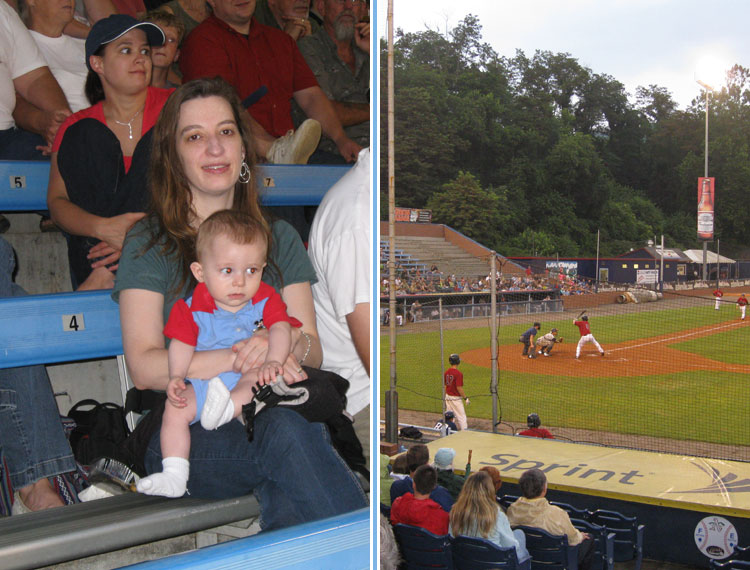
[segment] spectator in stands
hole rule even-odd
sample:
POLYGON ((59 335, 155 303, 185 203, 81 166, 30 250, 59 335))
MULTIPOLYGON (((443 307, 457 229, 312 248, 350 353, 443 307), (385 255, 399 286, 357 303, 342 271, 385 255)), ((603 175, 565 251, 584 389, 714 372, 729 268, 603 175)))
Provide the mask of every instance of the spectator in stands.
POLYGON ((409 475, 407 459, 407 453, 403 453, 394 458, 392 470, 390 476, 395 480, 405 479, 409 475))
POLYGON ((392 505, 390 518, 392 524, 404 524, 421 527, 436 535, 447 535, 449 525, 449 514, 435 501, 431 497, 437 486, 437 473, 435 468, 429 465, 422 465, 413 472, 414 486, 413 492, 407 492, 395 500, 392 505))
MULTIPOLYGON (((425 444, 415 444, 406 451, 406 459, 409 476, 394 482, 391 488, 390 494, 392 504, 399 497, 408 492, 413 492, 413 478, 416 471, 419 467, 429 463, 429 450, 425 444)), ((448 513, 453 503, 451 495, 444 487, 438 485, 430 492, 430 498, 440 505, 448 513)))
POLYGON ((260 23, 284 31, 296 41, 313 33, 320 26, 309 17, 310 0, 258 0, 254 17, 260 23))
POLYGON ((200 225, 196 239, 196 261, 190 264, 191 271, 198 283, 190 296, 174 305, 164 331, 169 340, 168 359, 170 380, 166 390, 169 403, 164 412, 160 441, 163 471, 140 479, 136 489, 142 493, 176 498, 184 495, 189 473, 190 425, 200 422, 204 429, 213 430, 241 416, 244 407, 254 399, 253 388, 275 381, 283 371, 282 361, 288 359, 291 343, 291 329, 302 324, 287 315, 285 306, 276 290, 261 281, 270 244, 270 229, 264 220, 258 222, 249 215, 236 210, 221 210, 210 216, 200 225), (250 338, 259 327, 259 320, 268 332, 268 350, 257 380, 232 370, 226 370, 209 380, 189 376, 188 372, 195 351, 232 347, 236 343, 250 338))
POLYGON ((55 79, 30 34, 16 12, 6 2, 0 2, 0 160, 46 160, 39 147, 47 147, 52 144, 58 129, 70 112, 64 93, 55 79))
MULTIPOLYGON (((45 367, 41 365, 0 369, 0 444, 7 459, 12 487, 16 489, 13 508, 13 515, 60 506, 64 504, 48 479, 58 474, 77 470, 73 454, 63 431, 57 406, 45 367)), ((15 256, 12 248, 6 240, 0 238, 0 297, 26 296, 25 291, 11 280, 15 265, 15 256)))
POLYGON ((495 491, 496 497, 501 497, 500 491, 502 486, 502 480, 498 469, 492 466, 484 466, 478 470, 483 471, 488 473, 492 480, 495 491))
POLYGON ((542 529, 553 535, 566 535, 571 546, 579 545, 578 556, 579 569, 586 570, 590 568, 593 551, 592 547, 593 541, 588 533, 582 533, 573 526, 567 513, 559 507, 550 505, 545 496, 547 492, 547 481, 545 473, 539 469, 531 469, 524 472, 519 479, 519 486, 523 495, 508 507, 508 518, 512 526, 524 525, 542 529))
POLYGON ((124 14, 140 20, 145 15, 147 11, 144 0, 111 0, 118 14, 124 14))
POLYGON ((263 86, 269 91, 250 107, 251 126, 259 155, 274 163, 306 163, 319 141, 320 129, 335 142, 340 153, 349 163, 355 160, 361 147, 346 136, 329 100, 320 88, 292 38, 280 31, 261 24, 254 20, 255 0, 237 4, 230 0, 208 0, 214 13, 197 27, 186 39, 183 46, 180 64, 185 81, 199 77, 219 75, 235 87, 241 99, 247 98, 263 86), (302 124, 296 132, 292 129, 291 102, 292 97, 311 120, 302 124))
POLYGON ((317 320, 323 351, 323 369, 335 372, 349 381, 346 411, 353 416, 355 431, 361 443, 369 469, 370 449, 370 335, 372 328, 370 319, 371 253, 371 229, 370 148, 361 151, 356 165, 327 192, 316 213, 310 233, 308 254, 318 279, 312 288, 317 320))
MULTIPOLYGON (((301 39, 298 44, 300 50, 326 96, 330 99, 338 119, 342 125, 347 136, 361 146, 369 146, 370 114, 370 41, 369 24, 361 21, 367 14, 367 7, 364 0, 347 1, 342 3, 337 0, 314 0, 319 12, 323 18, 323 26, 311 36, 301 39)), ((335 143, 328 136, 323 136, 317 149, 310 162, 328 163, 344 161, 335 143)))
POLYGON ((151 63, 148 47, 163 43, 164 35, 157 25, 138 21, 126 15, 115 15, 96 22, 86 42, 87 65, 89 69, 86 92, 92 106, 69 117, 59 131, 54 142, 48 189, 48 205, 53 221, 68 234, 68 257, 74 289, 84 281, 95 267, 107 266, 115 271, 126 232, 143 214, 146 204, 146 176, 151 148, 151 129, 171 91, 150 87, 151 63))
POLYGON ((28 14, 26 21, 31 35, 58 83, 62 89, 71 110, 76 112, 89 106, 84 90, 87 73, 85 61, 85 40, 72 37, 64 33, 65 28, 74 18, 72 1, 61 3, 56 0, 31 0, 27 5, 28 14))
POLYGON ((520 432, 518 435, 532 437, 551 439, 555 439, 553 435, 549 430, 541 427, 541 421, 539 415, 535 413, 530 413, 527 418, 527 429, 520 432))
MULTIPOLYGON (((119 302, 125 354, 132 380, 139 389, 165 390, 168 379, 168 357, 162 330, 174 303, 186 295, 192 285, 189 270, 194 254, 196 231, 203 219, 226 207, 244 211, 260 222, 263 218, 253 168, 255 154, 249 124, 236 93, 221 79, 200 79, 181 85, 167 102, 155 127, 150 171, 151 215, 131 229, 124 247, 113 298, 119 302)), ((356 478, 332 448, 321 424, 310 424, 298 413, 278 405, 256 416, 253 442, 248 443, 244 425, 231 421, 213 432, 192 425, 188 491, 193 497, 224 498, 255 492, 261 506, 263 529, 272 529, 335 515, 366 506, 366 499, 356 478)), ((302 321, 302 327, 292 332, 292 352, 284 363, 284 379, 290 383, 301 380, 301 364, 316 367, 322 362, 311 291, 315 276, 300 239, 284 221, 272 222, 271 270, 264 272, 264 280, 278 289, 290 315, 302 321)), ((189 375, 209 378, 224 370, 233 369, 255 378, 268 350, 268 338, 264 331, 256 331, 252 338, 229 349, 195 352, 189 375)), ((149 474, 162 469, 158 433, 154 433, 146 450, 145 465, 149 474)))
POLYGON ((495 490, 491 476, 486 471, 479 471, 468 478, 459 496, 450 513, 450 534, 454 537, 462 535, 472 537, 484 538, 503 548, 515 548, 518 561, 523 562, 530 557, 526 547, 525 534, 520 530, 512 531, 508 518, 497 503, 496 499, 495 490))
POLYGON ((471 449, 469 452, 469 457, 465 468, 465 472, 463 476, 456 474, 453 469, 453 462, 456 453, 454 449, 450 448, 440 448, 436 453, 434 459, 434 465, 437 470, 438 476, 438 483, 448 491, 455 502, 466 480, 469 476, 471 471, 471 449))
POLYGON ((170 0, 158 6, 158 10, 173 14, 177 17, 184 27, 184 34, 183 38, 188 36, 192 31, 196 27, 212 14, 211 8, 205 0, 170 0))
POLYGON ((401 563, 401 558, 397 542, 394 535, 392 526, 389 520, 382 514, 380 514, 380 531, 379 548, 380 570, 399 570, 401 563))
POLYGON ((151 51, 152 69, 152 75, 151 86, 165 88, 176 88, 181 82, 179 78, 173 71, 173 66, 178 60, 180 53, 179 47, 184 37, 185 28, 183 22, 173 14, 165 11, 157 10, 149 12, 143 20, 152 23, 160 27, 166 37, 163 46, 153 46, 151 51))

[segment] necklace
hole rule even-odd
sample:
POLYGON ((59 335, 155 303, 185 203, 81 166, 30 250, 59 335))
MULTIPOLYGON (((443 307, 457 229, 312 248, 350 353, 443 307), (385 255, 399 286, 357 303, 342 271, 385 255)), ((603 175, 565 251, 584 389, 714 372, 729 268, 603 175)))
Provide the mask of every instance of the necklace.
POLYGON ((132 140, 133 138, 132 123, 135 118, 144 110, 140 109, 130 120, 126 122, 122 122, 115 120, 113 121, 119 125, 123 126, 127 126, 129 130, 129 139, 132 140))

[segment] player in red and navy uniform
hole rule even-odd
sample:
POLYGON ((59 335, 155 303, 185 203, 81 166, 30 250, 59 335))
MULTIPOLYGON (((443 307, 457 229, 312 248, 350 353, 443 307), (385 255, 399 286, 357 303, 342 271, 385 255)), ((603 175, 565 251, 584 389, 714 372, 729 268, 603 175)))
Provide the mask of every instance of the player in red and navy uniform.
POLYGON ((535 437, 549 439, 554 439, 553 434, 548 430, 541 427, 541 421, 538 414, 532 413, 527 416, 527 425, 528 429, 521 431, 518 435, 530 437, 535 437))
POLYGON ((748 301, 744 293, 742 293, 738 299, 737 302, 737 306, 739 307, 741 314, 741 320, 745 320, 746 312, 746 307, 748 303, 748 301))
POLYGON ((719 310, 720 308, 721 299, 724 295, 722 291, 718 288, 714 290, 712 294, 715 298, 715 310, 719 310))
POLYGON ((574 320, 574 324, 579 330, 581 337, 577 345, 575 358, 579 360, 581 349, 586 343, 591 342, 596 346, 601 356, 604 356, 605 352, 601 346, 594 337, 590 329, 587 315, 582 315, 579 320, 574 320))
POLYGON ((463 389, 463 374, 456 368, 460 363, 460 358, 458 354, 451 354, 449 358, 450 368, 445 371, 444 375, 445 401, 447 410, 452 411, 455 415, 456 424, 460 430, 465 430, 468 426, 463 402, 469 404, 470 402, 463 389))

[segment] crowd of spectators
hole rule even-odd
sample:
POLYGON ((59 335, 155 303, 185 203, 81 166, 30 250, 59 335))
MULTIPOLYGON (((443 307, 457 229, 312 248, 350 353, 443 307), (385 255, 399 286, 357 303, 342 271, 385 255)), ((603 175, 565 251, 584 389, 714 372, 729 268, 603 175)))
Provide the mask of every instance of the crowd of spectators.
MULTIPOLYGON (((433 265, 433 270, 423 271, 417 268, 406 269, 397 262, 395 284, 396 296, 444 293, 486 293, 490 291, 491 283, 491 276, 474 277, 460 276, 453 274, 444 274, 433 265)), ((595 292, 590 280, 576 276, 559 275, 545 270, 544 274, 527 276, 523 275, 506 275, 498 273, 496 287, 498 292, 516 292, 558 289, 562 295, 581 295, 595 292)), ((381 264, 380 296, 389 296, 390 286, 386 265, 381 264)))
MULTIPOLYGON (((502 483, 499 473, 495 467, 487 466, 474 473, 470 473, 470 463, 466 467, 465 473, 462 477, 453 473, 452 466, 455 450, 441 447, 435 455, 434 465, 429 465, 429 451, 424 444, 416 444, 400 457, 405 457, 410 475, 404 476, 393 473, 389 475, 386 469, 381 470, 381 496, 390 499, 390 521, 392 525, 403 524, 421 527, 436 535, 466 536, 484 538, 503 548, 514 547, 519 563, 529 559, 524 532, 518 526, 541 528, 553 535, 566 535, 571 546, 578 546, 577 552, 579 567, 588 570, 592 565, 593 541, 591 536, 576 529, 566 512, 546 499, 547 487, 546 475, 540 469, 531 469, 524 472, 518 482, 522 495, 505 511, 497 501, 502 483)), ((381 461, 387 465, 388 456, 381 456, 381 461)))

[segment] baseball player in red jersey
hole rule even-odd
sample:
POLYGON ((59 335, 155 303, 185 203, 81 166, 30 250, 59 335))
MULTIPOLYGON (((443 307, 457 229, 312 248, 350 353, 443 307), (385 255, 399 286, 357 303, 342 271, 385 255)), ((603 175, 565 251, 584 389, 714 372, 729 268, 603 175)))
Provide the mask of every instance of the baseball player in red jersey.
POLYGON ((579 360, 581 349, 586 343, 591 342, 596 346, 601 356, 604 356, 605 352, 601 346, 594 337, 590 329, 587 315, 579 315, 580 320, 576 319, 573 324, 578 327, 581 337, 577 345, 575 358, 579 360))
POLYGON ((739 307, 741 314, 741 320, 745 320, 746 312, 746 307, 748 303, 748 301, 744 293, 742 293, 738 299, 737 302, 737 306, 739 307))
POLYGON ((722 291, 718 288, 717 289, 712 292, 714 293, 712 293, 715 298, 715 310, 719 310, 720 309, 720 305, 721 299, 724 295, 722 291))
POLYGON ((451 354, 449 358, 450 368, 445 371, 444 375, 445 397, 446 408, 454 412, 456 424, 460 430, 465 430, 468 426, 463 401, 467 404, 471 403, 465 395, 463 388, 463 374, 456 368, 460 363, 460 358, 458 354, 451 354))

